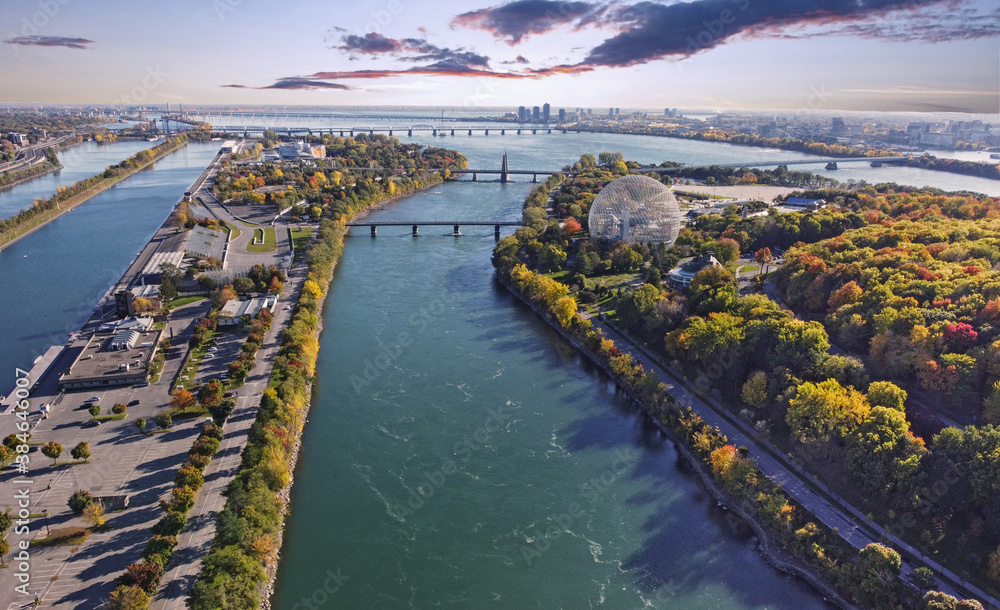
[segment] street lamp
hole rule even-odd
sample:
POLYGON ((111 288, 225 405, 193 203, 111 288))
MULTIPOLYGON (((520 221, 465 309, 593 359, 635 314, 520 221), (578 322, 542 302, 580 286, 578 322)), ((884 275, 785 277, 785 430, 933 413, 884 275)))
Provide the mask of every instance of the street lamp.
POLYGON ((49 512, 46 508, 42 513, 45 521, 46 533, 46 537, 50 536, 49 535, 49 526, 48 522, 49 512))

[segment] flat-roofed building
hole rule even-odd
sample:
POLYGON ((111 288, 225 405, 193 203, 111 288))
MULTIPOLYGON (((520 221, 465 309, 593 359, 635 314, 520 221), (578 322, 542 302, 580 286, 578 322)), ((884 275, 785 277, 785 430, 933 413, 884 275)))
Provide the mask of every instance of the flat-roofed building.
POLYGON ((149 318, 143 318, 122 326, 109 325, 88 336, 80 336, 66 348, 76 355, 72 365, 60 374, 60 382, 64 390, 68 391, 129 385, 146 381, 149 374, 149 369, 163 331, 150 329, 144 322, 149 318))
POLYGON ((263 309, 268 309, 273 313, 276 307, 278 300, 278 294, 267 294, 243 300, 233 300, 226 303, 221 310, 218 315, 217 321, 218 325, 225 326, 237 325, 243 321, 244 317, 253 317, 263 309))

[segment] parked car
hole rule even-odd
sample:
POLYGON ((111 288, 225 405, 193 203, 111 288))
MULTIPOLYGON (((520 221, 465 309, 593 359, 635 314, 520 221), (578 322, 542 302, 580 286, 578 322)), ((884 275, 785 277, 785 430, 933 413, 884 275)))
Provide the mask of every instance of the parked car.
POLYGON ((207 352, 215 352, 219 349, 218 348, 213 346, 207 349, 207 352))
POLYGON ((140 400, 138 399, 134 399, 128 403, 127 406, 135 406, 140 404, 140 400))
POLYGON ((85 403, 97 402, 101 400, 99 396, 92 396, 85 401, 85 403))
POLYGON ((204 356, 204 359, 207 359, 214 358, 214 354, 210 353, 209 353, 204 356))
POLYGON ((139 383, 134 386, 136 388, 142 388, 150 386, 149 382, 144 381, 139 383))

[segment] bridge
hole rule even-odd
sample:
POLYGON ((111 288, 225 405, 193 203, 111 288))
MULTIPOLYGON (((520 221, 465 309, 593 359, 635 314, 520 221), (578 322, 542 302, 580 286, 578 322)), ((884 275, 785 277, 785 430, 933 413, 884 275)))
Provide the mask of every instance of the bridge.
POLYGON ((434 137, 454 136, 463 132, 470 136, 479 133, 489 137, 491 130, 494 134, 507 135, 507 130, 522 136, 522 132, 534 134, 541 132, 551 134, 553 129, 547 126, 521 125, 515 127, 453 126, 427 125, 412 125, 408 127, 376 126, 310 127, 267 127, 259 125, 213 125, 212 130, 216 132, 231 133, 245 137, 262 136, 265 130, 269 129, 287 137, 330 134, 342 137, 354 137, 362 132, 371 135, 382 133, 392 136, 405 132, 408 137, 413 137, 414 132, 429 132, 434 137))
POLYGON ((377 237, 377 227, 384 226, 412 226, 412 236, 418 236, 418 226, 452 226, 454 237, 461 237, 460 226, 493 226, 495 239, 500 239, 501 227, 508 226, 522 227, 523 223, 519 221, 503 221, 449 220, 445 221, 439 220, 431 220, 429 221, 359 221, 345 223, 349 227, 370 227, 372 237, 377 237))
POLYGON ((830 164, 837 165, 847 163, 869 163, 873 164, 878 163, 904 163, 912 156, 895 156, 891 157, 859 157, 835 158, 798 159, 783 161, 769 161, 703 165, 699 166, 682 166, 661 168, 653 167, 642 167, 629 170, 638 173, 672 173, 682 170, 714 167, 725 168, 735 168, 748 167, 746 168, 797 165, 830 164))

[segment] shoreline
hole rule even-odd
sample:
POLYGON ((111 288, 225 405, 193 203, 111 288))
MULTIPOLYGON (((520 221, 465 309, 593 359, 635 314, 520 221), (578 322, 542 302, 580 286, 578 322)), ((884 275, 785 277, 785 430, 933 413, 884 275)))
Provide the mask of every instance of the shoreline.
MULTIPOLYGON (((277 576, 281 563, 281 551, 284 541, 285 522, 290 514, 291 493, 295 480, 295 472, 300 452, 303 446, 302 438, 306 424, 294 439, 295 443, 289 458, 289 482, 277 493, 281 506, 282 522, 278 530, 276 545, 278 549, 273 561, 263 566, 268 579, 262 584, 260 610, 273 610, 271 599, 275 591, 277 576)), ((355 214, 350 221, 355 221, 365 218, 371 213, 385 209, 398 201, 420 193, 444 183, 442 180, 406 193, 395 195, 377 203, 355 214)), ((318 343, 322 348, 322 338, 325 328, 323 312, 327 298, 330 296, 329 285, 333 283, 334 276, 340 259, 338 258, 331 271, 331 279, 318 304, 318 327, 315 334, 318 343)), ((307 388, 310 397, 305 414, 305 423, 308 423, 308 415, 314 405, 317 384, 314 380, 307 388)), ((344 235, 349 234, 349 226, 344 235)))
POLYGON ((22 233, 6 241, 0 242, 0 252, 67 213, 105 191, 110 189, 138 173, 148 168, 160 160, 182 149, 188 144, 187 139, 179 146, 151 160, 147 163, 130 171, 124 175, 115 177, 108 182, 96 185, 76 196, 80 198, 78 201, 70 200, 64 208, 59 207, 57 213, 43 220, 38 224, 22 233))
POLYGON ((604 363, 594 357, 581 340, 564 329, 536 304, 531 302, 494 274, 494 280, 506 289, 508 293, 531 310, 582 354, 595 366, 614 380, 617 387, 631 403, 669 439, 681 457, 693 468, 702 485, 713 499, 740 518, 754 531, 757 542, 757 550, 763 559, 776 570, 800 578, 830 602, 841 608, 852 610, 858 607, 845 600, 836 589, 809 568, 790 556, 781 556, 784 552, 780 545, 776 545, 764 527, 737 502, 728 496, 705 469, 704 463, 693 455, 685 444, 666 426, 653 415, 647 405, 639 398, 630 394, 616 374, 604 363))
MULTIPOLYGON (((6 191, 22 184, 28 183, 34 180, 55 172, 65 168, 60 162, 58 165, 50 167, 43 172, 42 173, 31 176, 24 177, 19 179, 14 182, 0 186, 0 192, 6 191)), ((23 171, 22 169, 17 171, 23 171)))

